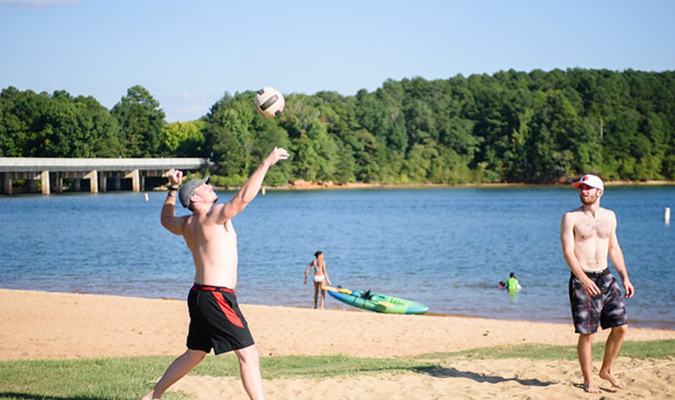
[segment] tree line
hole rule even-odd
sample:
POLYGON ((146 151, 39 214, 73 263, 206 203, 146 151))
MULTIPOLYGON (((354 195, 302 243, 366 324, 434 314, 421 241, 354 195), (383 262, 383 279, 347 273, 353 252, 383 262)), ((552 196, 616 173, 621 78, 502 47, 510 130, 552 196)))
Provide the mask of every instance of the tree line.
POLYGON ((389 80, 373 92, 361 90, 352 97, 324 90, 313 95, 287 94, 285 111, 276 118, 259 117, 253 106, 254 91, 223 95, 202 118, 195 121, 167 123, 161 106, 143 86, 135 86, 109 111, 91 96, 74 97, 64 91, 36 93, 9 87, 0 92, 0 157, 209 157, 217 163, 210 173, 217 185, 232 186, 241 184, 274 145, 289 148, 292 159, 269 172, 266 184, 283 185, 292 180, 401 184, 414 183, 456 184, 509 182, 552 183, 567 181, 586 173, 595 173, 607 180, 675 180, 675 71, 653 72, 572 69, 564 70, 520 72, 511 70, 431 81, 419 77, 397 81, 389 80))

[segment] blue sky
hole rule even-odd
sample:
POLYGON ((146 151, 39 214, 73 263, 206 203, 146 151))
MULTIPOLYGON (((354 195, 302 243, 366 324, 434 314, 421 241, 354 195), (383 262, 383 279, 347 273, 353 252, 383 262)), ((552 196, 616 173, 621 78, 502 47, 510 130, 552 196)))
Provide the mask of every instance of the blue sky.
POLYGON ((11 86, 35 92, 65 90, 72 95, 94 96, 104 107, 112 108, 134 84, 144 86, 161 105, 169 122, 194 120, 207 113, 210 107, 227 92, 232 94, 274 85, 283 92, 312 94, 325 90, 353 96, 359 89, 376 90, 387 79, 399 80, 418 76, 430 80, 513 69, 528 72, 534 69, 599 68, 621 71, 627 69, 654 71, 675 70, 675 1, 569 0, 435 1, 359 0, 323 1, 125 0, 0 0, 0 88, 11 86))

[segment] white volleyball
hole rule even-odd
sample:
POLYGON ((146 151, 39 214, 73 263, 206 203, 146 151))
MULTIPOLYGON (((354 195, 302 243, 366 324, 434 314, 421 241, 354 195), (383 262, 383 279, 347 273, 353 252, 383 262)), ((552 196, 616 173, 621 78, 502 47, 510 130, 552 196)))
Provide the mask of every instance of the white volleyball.
POLYGON ((270 118, 277 116, 283 111, 285 104, 285 100, 283 94, 277 89, 273 87, 264 87, 257 92, 254 98, 255 108, 262 116, 270 118))

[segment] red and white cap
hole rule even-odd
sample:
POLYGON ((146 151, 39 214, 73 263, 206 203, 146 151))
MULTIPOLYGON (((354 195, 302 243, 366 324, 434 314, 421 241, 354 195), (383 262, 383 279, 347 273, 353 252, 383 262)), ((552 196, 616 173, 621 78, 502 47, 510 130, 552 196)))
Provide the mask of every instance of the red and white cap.
POLYGON ((599 190, 604 191, 604 185, 602 180, 598 177, 594 175, 584 175, 579 181, 574 184, 574 187, 578 189, 582 184, 599 190))

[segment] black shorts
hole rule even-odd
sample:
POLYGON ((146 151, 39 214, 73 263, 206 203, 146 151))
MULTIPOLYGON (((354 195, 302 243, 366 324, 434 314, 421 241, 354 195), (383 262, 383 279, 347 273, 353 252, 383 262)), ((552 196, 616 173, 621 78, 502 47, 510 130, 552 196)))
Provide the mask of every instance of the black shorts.
POLYGON ((578 279, 572 274, 569 283, 569 292, 572 314, 576 333, 585 334, 591 334, 596 333, 599 325, 604 329, 627 324, 627 316, 625 307, 621 293, 621 288, 618 282, 608 270, 606 270, 599 274, 587 274, 595 283, 602 293, 592 297, 587 295, 578 279))
POLYGON ((188 349, 204 351, 208 353, 212 348, 215 354, 219 354, 248 347, 254 344, 254 342, 247 323, 239 309, 234 290, 222 287, 216 287, 196 284, 191 288, 188 298, 188 303, 190 318, 190 323, 187 344, 188 349))

